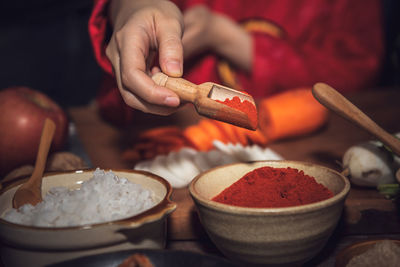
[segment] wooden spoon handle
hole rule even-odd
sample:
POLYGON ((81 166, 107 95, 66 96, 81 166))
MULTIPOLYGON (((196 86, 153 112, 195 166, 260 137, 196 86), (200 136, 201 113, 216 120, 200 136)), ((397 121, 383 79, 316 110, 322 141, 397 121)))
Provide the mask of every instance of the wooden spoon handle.
POLYGON ((158 85, 166 87, 171 90, 175 92, 180 98, 181 100, 189 102, 194 103, 198 94, 198 90, 197 85, 194 84, 182 78, 178 78, 170 77, 163 73, 159 72, 159 73, 154 74, 152 78, 154 82, 158 85))
POLYGON ((395 137, 387 132, 379 126, 363 112, 348 100, 342 95, 334 89, 328 85, 323 83, 318 83, 313 86, 312 92, 315 98, 323 105, 336 113, 341 116, 356 124, 369 132, 386 145, 395 153, 400 156, 400 141, 395 137))
POLYGON ((13 208, 19 208, 25 204, 29 204, 34 205, 42 201, 41 190, 42 179, 43 173, 45 169, 47 157, 52 141, 56 127, 54 122, 50 119, 46 119, 43 128, 41 136, 34 169, 32 174, 28 181, 19 187, 14 194, 12 202, 13 208))
POLYGON ((33 184, 38 185, 40 188, 43 174, 45 169, 48 153, 50 149, 56 127, 55 123, 50 119, 46 118, 42 132, 39 147, 37 154, 35 165, 32 175, 35 179, 28 180, 33 184))

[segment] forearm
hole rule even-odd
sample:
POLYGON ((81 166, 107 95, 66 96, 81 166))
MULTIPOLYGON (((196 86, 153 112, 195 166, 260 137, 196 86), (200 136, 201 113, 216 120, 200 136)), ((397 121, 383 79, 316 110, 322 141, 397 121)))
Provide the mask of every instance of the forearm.
POLYGON ((252 38, 250 34, 243 29, 240 25, 226 17, 222 15, 216 14, 213 19, 215 20, 213 31, 211 38, 212 46, 215 52, 222 57, 226 59, 239 68, 247 72, 252 72, 253 53, 252 48, 252 38))
POLYGON ((145 6, 150 6, 157 2, 164 1, 162 0, 111 0, 110 3, 109 9, 109 13, 110 23, 114 26, 121 24, 125 21, 126 21, 130 14, 132 14, 135 10, 139 10, 141 8, 145 6))

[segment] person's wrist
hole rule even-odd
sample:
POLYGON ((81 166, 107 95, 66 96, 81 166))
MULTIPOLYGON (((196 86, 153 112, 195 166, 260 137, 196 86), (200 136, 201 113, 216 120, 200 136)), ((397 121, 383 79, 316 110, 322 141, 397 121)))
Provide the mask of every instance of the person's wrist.
POLYGON ((250 34, 241 28, 239 24, 238 24, 229 18, 223 15, 215 14, 214 16, 212 29, 211 34, 211 38, 212 48, 214 52, 223 58, 228 60, 246 71, 250 71, 252 66, 252 40, 250 34))
POLYGON ((165 10, 165 6, 162 2, 168 2, 169 5, 171 2, 164 0, 138 0, 134 1, 130 0, 112 0, 110 6, 109 10, 109 14, 111 19, 111 23, 114 29, 119 29, 131 15, 144 8, 148 7, 161 10, 165 10))
POLYGON ((212 51, 218 52, 219 48, 221 44, 221 36, 223 29, 224 22, 223 21, 219 14, 213 13, 210 19, 210 21, 208 34, 209 46, 212 51))

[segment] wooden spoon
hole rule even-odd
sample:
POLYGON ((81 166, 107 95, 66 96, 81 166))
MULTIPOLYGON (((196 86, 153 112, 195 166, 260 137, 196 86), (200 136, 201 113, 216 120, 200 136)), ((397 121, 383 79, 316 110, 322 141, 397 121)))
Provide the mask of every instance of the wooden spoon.
POLYGON ((346 119, 356 124, 373 135, 398 155, 400 155, 400 140, 395 137, 387 132, 379 126, 371 119, 364 113, 342 95, 334 89, 328 85, 323 83, 318 83, 313 86, 312 92, 315 98, 323 105, 336 113, 346 119))
POLYGON ((230 99, 236 96, 242 101, 248 101, 255 106, 254 99, 249 95, 227 87, 210 82, 203 83, 198 85, 192 83, 182 78, 169 77, 163 73, 159 72, 152 77, 156 84, 166 87, 176 93, 182 101, 193 103, 196 109, 199 114, 214 119, 229 123, 234 125, 252 130, 257 129, 257 120, 249 117, 249 114, 238 109, 232 108, 215 100, 224 101, 230 99))
POLYGON ((31 176, 28 181, 19 187, 15 193, 13 199, 13 208, 18 208, 25 204, 30 204, 34 206, 42 201, 41 187, 42 181, 42 177, 45 169, 48 153, 52 142, 56 127, 55 123, 50 119, 47 118, 45 121, 41 136, 39 147, 35 164, 33 172, 31 176))

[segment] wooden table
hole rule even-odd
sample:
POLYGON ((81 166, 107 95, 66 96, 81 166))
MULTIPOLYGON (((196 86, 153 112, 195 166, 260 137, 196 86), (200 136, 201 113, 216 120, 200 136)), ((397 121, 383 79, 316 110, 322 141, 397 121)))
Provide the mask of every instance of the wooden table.
MULTIPOLYGON (((374 189, 360 188, 353 186, 346 201, 344 213, 334 235, 322 252, 307 265, 312 266, 333 266, 334 257, 338 250, 355 241, 369 238, 388 237, 400 239, 400 222, 395 201, 386 199, 374 189)), ((197 119, 191 107, 168 117, 161 117, 145 114, 138 117, 137 123, 130 129, 120 130, 104 122, 99 116, 95 105, 70 108, 68 112, 76 127, 77 133, 90 160, 93 167, 107 168, 134 168, 131 164, 121 159, 121 154, 130 142, 134 142, 136 134, 142 130, 162 125, 174 124, 181 125, 197 119)), ((341 171, 340 161, 345 151, 351 146, 372 139, 371 135, 340 117, 332 113, 326 126, 312 134, 272 143, 268 146, 286 159, 305 161, 316 163, 341 171)), ((167 248, 197 251, 203 253, 220 254, 208 238, 198 219, 193 203, 186 188, 182 189, 174 189, 172 200, 177 203, 177 209, 170 216, 168 222, 168 239, 167 248)), ((400 88, 388 88, 360 93, 346 96, 381 126, 389 132, 393 133, 400 132, 400 88)))

